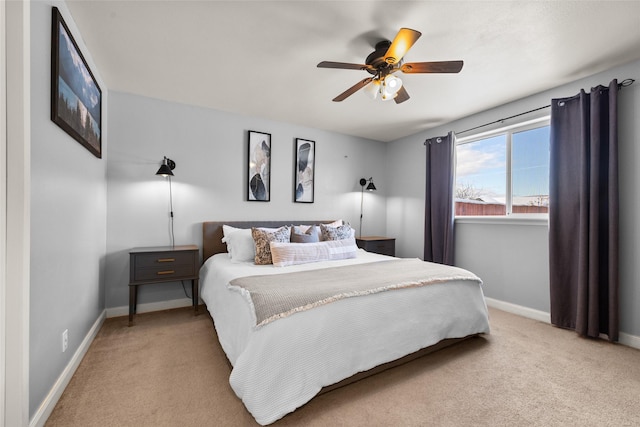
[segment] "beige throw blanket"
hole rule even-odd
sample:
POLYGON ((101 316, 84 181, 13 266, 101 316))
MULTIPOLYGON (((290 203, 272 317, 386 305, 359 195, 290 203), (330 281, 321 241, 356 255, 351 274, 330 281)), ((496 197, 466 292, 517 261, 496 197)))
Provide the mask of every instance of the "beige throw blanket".
POLYGON ((416 259, 398 259, 392 260, 315 270, 270 275, 250 276, 233 279, 230 283, 231 289, 237 290, 247 297, 255 312, 257 327, 262 326, 280 318, 321 305, 346 298, 371 294, 390 290, 422 286, 430 284, 457 280, 474 281, 481 285, 481 280, 471 272, 460 268, 427 262, 416 259))

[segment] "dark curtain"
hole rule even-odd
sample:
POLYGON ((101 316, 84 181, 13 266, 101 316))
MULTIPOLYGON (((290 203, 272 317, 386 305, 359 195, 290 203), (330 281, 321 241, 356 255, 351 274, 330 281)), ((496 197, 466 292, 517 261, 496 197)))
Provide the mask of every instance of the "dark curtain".
POLYGON ((552 100, 551 108, 549 242, 551 322, 557 326, 574 330, 581 336, 598 337, 600 333, 605 333, 610 341, 617 341, 619 329, 618 312, 618 228, 619 198, 618 194, 617 81, 613 80, 609 87, 599 86, 587 93, 583 90, 575 97, 552 100))
POLYGON ((453 266, 454 250, 454 220, 453 197, 455 134, 451 131, 447 136, 429 139, 425 142, 426 148, 426 180, 425 213, 424 260, 453 266))

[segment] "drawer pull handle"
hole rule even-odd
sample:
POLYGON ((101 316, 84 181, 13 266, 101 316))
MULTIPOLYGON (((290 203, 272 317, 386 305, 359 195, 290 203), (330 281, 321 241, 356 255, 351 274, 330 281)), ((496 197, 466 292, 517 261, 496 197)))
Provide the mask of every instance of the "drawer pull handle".
POLYGON ((156 261, 160 263, 169 262, 174 262, 175 260, 175 258, 161 258, 156 261))
POLYGON ((165 271, 160 271, 156 273, 159 275, 164 275, 173 274, 176 272, 173 270, 169 270, 165 271))

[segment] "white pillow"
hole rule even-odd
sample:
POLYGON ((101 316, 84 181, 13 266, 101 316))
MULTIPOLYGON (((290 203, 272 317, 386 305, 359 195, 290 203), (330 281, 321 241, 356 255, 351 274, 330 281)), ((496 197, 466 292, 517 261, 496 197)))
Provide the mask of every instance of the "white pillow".
POLYGON ((354 238, 340 240, 311 243, 295 243, 271 242, 270 247, 273 265, 277 267, 322 261, 355 258, 358 250, 354 238))
POLYGON ((251 233, 251 229, 243 229, 232 227, 227 225, 223 225, 223 237, 222 242, 226 243, 227 247, 227 251, 232 261, 240 262, 253 261, 255 256, 255 244, 251 233))

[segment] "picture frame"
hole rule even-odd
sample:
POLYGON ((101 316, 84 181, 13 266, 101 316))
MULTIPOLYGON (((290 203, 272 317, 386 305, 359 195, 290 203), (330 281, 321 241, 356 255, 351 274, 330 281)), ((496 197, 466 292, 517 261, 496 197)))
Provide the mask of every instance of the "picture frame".
POLYGON ((271 161, 271 134, 267 133, 249 130, 248 133, 248 155, 247 168, 248 174, 247 197, 247 201, 259 201, 266 202, 270 201, 270 183, 271 161))
POLYGON ((314 203, 315 165, 315 141, 300 138, 296 138, 295 145, 294 183, 294 202, 299 203, 314 203))
POLYGON ((71 32, 65 22, 58 8, 52 7, 51 84, 51 120, 98 158, 102 157, 101 119, 102 93, 94 75, 88 65, 71 32))

